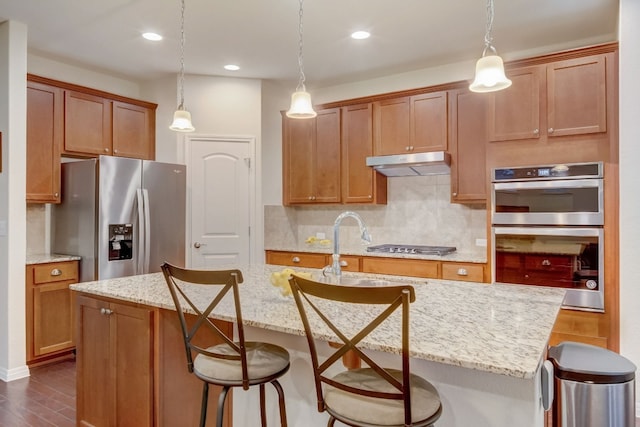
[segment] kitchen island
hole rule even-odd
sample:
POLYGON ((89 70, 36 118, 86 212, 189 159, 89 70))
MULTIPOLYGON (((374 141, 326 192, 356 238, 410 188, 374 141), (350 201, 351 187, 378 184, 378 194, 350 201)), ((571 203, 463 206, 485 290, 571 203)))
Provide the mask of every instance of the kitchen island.
MULTIPOLYGON (((443 413, 437 427, 489 426, 494 427, 540 427, 545 424, 541 400, 540 367, 546 353, 547 343, 565 293, 557 289, 410 278, 373 276, 380 280, 415 284, 416 300, 411 309, 411 343, 412 371, 430 380, 437 387, 443 402, 443 413)), ((245 281, 240 287, 245 331, 248 340, 263 340, 282 345, 291 353, 291 371, 281 380, 285 391, 290 426, 326 426, 327 415, 317 413, 311 368, 302 326, 293 299, 280 295, 280 290, 269 283, 270 273, 282 270, 282 266, 253 265, 241 267, 245 281)), ((174 308, 162 273, 145 275, 71 285, 73 290, 88 297, 149 308, 155 323, 171 318, 174 308)), ((393 366, 398 364, 400 347, 396 331, 382 328, 361 344, 393 366)), ((233 396, 233 426, 240 427, 259 425, 257 412, 246 408, 257 408, 257 390, 248 392, 236 391, 233 396)), ((235 319, 232 303, 225 300, 214 318, 232 323, 235 319)), ((163 406, 157 395, 162 393, 157 366, 154 372, 154 405, 163 406)), ((357 329, 359 316, 345 314, 343 321, 357 329)), ((163 346, 155 343, 152 365, 162 358, 163 346)), ((327 331, 316 338, 320 341, 337 341, 336 337, 327 331)), ((328 344, 318 345, 320 352, 329 352, 328 344)), ((163 333, 155 331, 150 338, 161 339, 163 333)), ((373 277, 369 275, 351 273, 351 277, 373 277)), ((318 278, 319 270, 297 269, 311 272, 318 278)), ((197 413, 199 402, 197 398, 193 407, 197 413)), ((155 409, 155 419, 163 419, 155 409)), ((270 417, 275 419, 276 407, 270 417)), ((79 350, 79 361, 84 356, 79 350)))

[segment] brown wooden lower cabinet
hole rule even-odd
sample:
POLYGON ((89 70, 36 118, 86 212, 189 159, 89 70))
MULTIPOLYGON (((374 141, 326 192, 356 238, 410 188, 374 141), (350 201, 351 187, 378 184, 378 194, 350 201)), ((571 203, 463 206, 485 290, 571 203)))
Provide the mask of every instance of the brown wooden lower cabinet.
POLYGON ((30 265, 26 265, 26 333, 27 363, 32 366, 49 362, 65 357, 73 357, 72 352, 75 346, 74 310, 74 294, 69 290, 69 285, 78 281, 78 261, 65 261, 30 265))
MULTIPOLYGON (((430 278, 449 280, 480 282, 487 282, 487 271, 484 263, 472 263, 414 259, 383 257, 376 257, 352 255, 341 255, 340 259, 342 271, 430 278)), ((325 254, 266 250, 266 263, 269 264, 311 268, 322 268, 332 262, 331 255, 325 254)))
POLYGON ((608 348, 608 325, 606 325, 607 318, 604 313, 599 313, 562 309, 557 317, 550 340, 549 345, 556 345, 563 341, 573 341, 608 348))
MULTIPOLYGON (((158 426, 197 425, 200 413, 202 382, 187 370, 184 346, 176 313, 172 311, 80 294, 77 298, 77 424, 84 426, 158 426)), ((219 391, 217 387, 210 387, 208 426, 215 425, 215 407, 219 391)), ((231 426, 232 414, 229 405, 225 413, 225 426, 231 426)), ((233 326, 227 322, 219 322, 231 336, 233 326)), ((212 340, 210 346, 220 342, 212 340)), ((230 395, 227 404, 231 403, 230 395)))

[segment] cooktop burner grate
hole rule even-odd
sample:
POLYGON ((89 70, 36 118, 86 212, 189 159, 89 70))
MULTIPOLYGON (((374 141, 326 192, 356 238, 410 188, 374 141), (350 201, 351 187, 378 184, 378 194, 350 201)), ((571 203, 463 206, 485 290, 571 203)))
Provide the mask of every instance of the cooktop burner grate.
POLYGON ((366 247, 368 252, 396 253, 401 254, 412 254, 435 255, 444 255, 456 251, 456 247, 438 246, 412 245, 390 244, 384 244, 380 245, 366 247))

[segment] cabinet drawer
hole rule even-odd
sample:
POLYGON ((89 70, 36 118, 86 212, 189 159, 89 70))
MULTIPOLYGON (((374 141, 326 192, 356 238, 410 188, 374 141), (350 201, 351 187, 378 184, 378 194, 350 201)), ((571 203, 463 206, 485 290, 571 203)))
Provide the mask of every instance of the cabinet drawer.
POLYGON ((284 252, 272 251, 267 251, 266 256, 266 262, 269 264, 315 268, 322 268, 328 265, 327 255, 323 254, 307 253, 284 252))
POLYGON ((78 279, 78 263, 74 261, 62 262, 43 264, 34 266, 33 271, 33 283, 36 284, 78 279))
POLYGON ((362 271, 366 273, 383 274, 418 277, 435 278, 439 278, 439 272, 440 262, 436 261, 408 259, 387 258, 379 257, 364 257, 362 260, 362 271))
POLYGON ((484 266, 480 264, 449 263, 448 263, 442 263, 442 279, 449 280, 469 281, 478 282, 484 282, 484 266))

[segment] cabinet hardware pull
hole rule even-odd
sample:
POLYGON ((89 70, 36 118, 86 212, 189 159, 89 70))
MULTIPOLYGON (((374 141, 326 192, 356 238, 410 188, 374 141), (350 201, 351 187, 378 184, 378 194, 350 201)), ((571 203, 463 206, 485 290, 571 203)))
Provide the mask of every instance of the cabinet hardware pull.
POLYGON ((100 312, 102 313, 100 314, 106 315, 110 315, 114 312, 112 310, 105 308, 101 308, 100 312))
POLYGON ((340 266, 342 267, 346 267, 348 266, 348 262, 345 260, 341 260, 340 262, 340 266))
POLYGON ((538 135, 539 133, 539 129, 535 128, 537 129, 534 129, 533 133, 534 135, 538 135))
POLYGON ((106 152, 109 152, 109 149, 108 148, 104 148, 105 153, 106 152))
POLYGON ((549 128, 548 131, 548 133, 553 133, 554 132, 554 128, 549 128))
POLYGON ((292 262, 297 263, 301 262, 300 261, 300 258, 296 256, 292 258, 292 262))
POLYGON ((455 192, 451 194, 455 197, 456 195, 457 197, 457 193, 455 192))
POLYGON ((59 269, 56 268, 52 270, 50 274, 52 276, 58 276, 62 275, 62 271, 59 269))
POLYGON ((551 263, 548 259, 544 259, 541 264, 544 266, 550 266, 551 264, 551 263))
POLYGON ((467 276, 468 274, 467 270, 464 268, 460 268, 457 270, 457 274, 460 276, 467 276))
POLYGON ((54 197, 57 197, 55 198, 59 197, 59 193, 55 192, 57 193, 54 193, 54 197))

